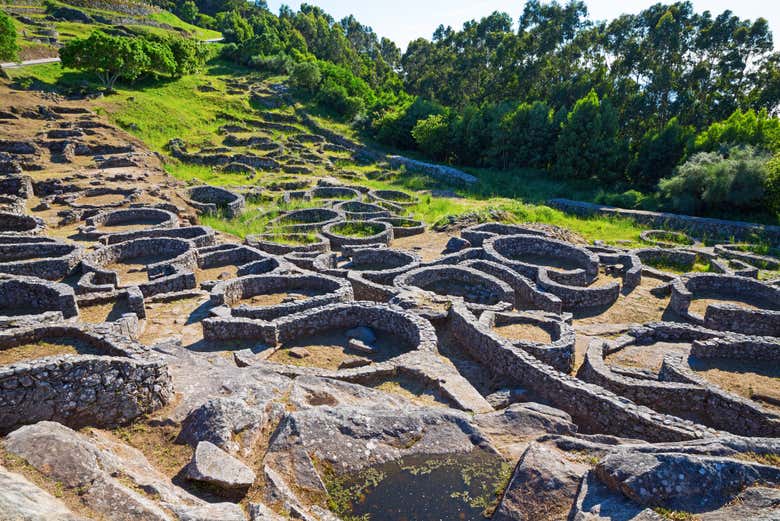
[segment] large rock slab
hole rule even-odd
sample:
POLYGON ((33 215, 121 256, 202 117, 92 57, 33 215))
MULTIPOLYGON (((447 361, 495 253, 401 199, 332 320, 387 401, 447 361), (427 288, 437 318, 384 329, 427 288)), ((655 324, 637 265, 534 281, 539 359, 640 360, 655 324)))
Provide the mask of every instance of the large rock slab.
POLYGON ((62 502, 29 481, 24 476, 9 471, 0 466, 0 519, 19 521, 77 521, 81 519, 71 512, 62 502))
POLYGON ((512 478, 492 519, 494 521, 555 521, 566 518, 571 509, 577 495, 579 485, 582 478, 588 470, 587 466, 567 459, 562 451, 533 442, 525 452, 515 468, 512 478))
POLYGON ((318 492, 326 491, 311 458, 330 466, 338 473, 359 471, 369 466, 396 460, 413 455, 467 454, 477 447, 493 450, 488 441, 472 422, 469 415, 441 408, 411 407, 404 409, 377 407, 323 406, 287 413, 270 444, 266 457, 266 465, 292 478, 299 487, 318 492))
POLYGON ((248 488, 253 484, 256 477, 254 472, 250 468, 215 445, 204 440, 198 444, 192 460, 184 472, 188 479, 207 483, 227 491, 234 491, 248 488))
POLYGON ((598 463, 595 470, 598 477, 613 490, 622 492, 625 496, 641 505, 661 507, 692 512, 699 512, 717 509, 732 500, 743 489, 757 482, 780 484, 780 468, 760 465, 734 459, 675 453, 658 453, 654 454, 632 451, 620 451, 607 456, 598 463))
POLYGON ((199 519, 195 514, 204 509, 209 513, 200 519, 224 519, 230 521, 244 519, 243 513, 237 512, 233 503, 221 503, 209 504, 173 484, 170 479, 153 467, 140 451, 100 433, 89 435, 76 432, 60 424, 51 422, 41 422, 18 429, 7 436, 3 442, 4 449, 10 453, 21 458, 50 479, 61 483, 65 487, 79 490, 82 501, 90 508, 113 519, 130 520, 170 520, 170 516, 166 511, 176 512, 179 519, 199 519))

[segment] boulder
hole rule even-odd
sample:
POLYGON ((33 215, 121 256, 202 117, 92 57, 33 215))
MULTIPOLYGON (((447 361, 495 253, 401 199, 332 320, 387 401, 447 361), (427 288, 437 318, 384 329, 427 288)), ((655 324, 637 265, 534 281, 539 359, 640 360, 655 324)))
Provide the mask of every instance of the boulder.
POLYGON ((23 476, 9 471, 0 466, 0 514, 0 518, 5 519, 23 521, 40 521, 44 520, 57 521, 76 521, 80 518, 73 514, 62 502, 29 481, 23 476))
POLYGON ((598 477, 612 490, 619 491, 642 506, 655 506, 676 510, 695 512, 713 510, 726 504, 746 487, 758 482, 780 484, 780 468, 765 466, 734 459, 677 453, 659 453, 653 454, 623 450, 607 456, 598 463, 595 470, 598 477))
POLYGON ((231 453, 237 452, 242 444, 236 440, 240 438, 254 438, 260 431, 268 418, 264 408, 250 405, 242 399, 231 397, 220 398, 212 398, 193 410, 184 420, 177 441, 181 443, 187 443, 194 447, 204 441, 209 442, 231 453))
POLYGON ((471 243, 467 240, 459 237, 451 237, 446 244, 445 248, 444 253, 455 253, 468 248, 471 247, 471 243))
POLYGON ((555 521, 566 518, 575 500, 580 482, 588 467, 580 463, 573 462, 565 457, 563 452, 533 442, 525 452, 515 468, 513 476, 492 519, 494 521, 555 521))
POLYGON ((598 479, 593 471, 589 471, 582 480, 577 498, 568 518, 569 521, 616 521, 620 520, 631 521, 665 521, 665 518, 651 509, 638 505, 620 493, 611 490, 598 479))
POLYGON ((376 337, 373 331, 369 328, 365 326, 361 326, 351 329, 347 330, 345 334, 348 338, 355 339, 366 344, 370 344, 376 341, 376 337))
POLYGON ((250 468, 215 445, 206 441, 202 441, 198 445, 191 461, 185 470, 185 474, 188 479, 195 481, 204 482, 217 487, 226 491, 232 491, 246 489, 254 483, 256 476, 250 468))

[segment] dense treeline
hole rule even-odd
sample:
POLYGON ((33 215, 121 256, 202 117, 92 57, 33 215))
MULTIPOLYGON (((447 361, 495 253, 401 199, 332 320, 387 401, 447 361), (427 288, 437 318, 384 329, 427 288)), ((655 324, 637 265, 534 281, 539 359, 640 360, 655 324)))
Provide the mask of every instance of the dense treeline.
POLYGON ((527 2, 516 24, 508 14, 496 12, 480 20, 467 22, 460 30, 439 26, 431 40, 415 39, 403 54, 393 42, 379 36, 351 16, 338 22, 318 7, 304 4, 297 13, 284 6, 276 16, 262 2, 178 0, 165 6, 222 31, 229 42, 223 56, 246 65, 290 74, 297 90, 368 132, 377 141, 458 165, 511 169, 525 167, 543 169, 559 179, 595 179, 624 193, 610 201, 630 206, 663 207, 706 212, 723 200, 745 210, 768 204, 777 207, 777 162, 769 159, 780 150, 776 113, 780 102, 780 53, 775 52, 767 20, 743 20, 726 11, 720 14, 694 12, 691 2, 662 3, 608 22, 591 22, 584 2, 527 2), (729 193, 748 192, 730 202, 729 193), (713 197, 724 190, 726 199, 713 197))

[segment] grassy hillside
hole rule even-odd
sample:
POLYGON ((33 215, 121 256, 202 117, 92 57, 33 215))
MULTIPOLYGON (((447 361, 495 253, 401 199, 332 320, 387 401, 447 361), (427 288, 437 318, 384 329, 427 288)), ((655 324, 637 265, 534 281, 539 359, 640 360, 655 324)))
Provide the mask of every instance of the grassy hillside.
MULTIPOLYGON (((104 114, 114 123, 143 140, 153 150, 167 156, 166 168, 171 175, 184 181, 225 186, 260 186, 271 181, 297 179, 295 174, 261 173, 250 179, 242 174, 226 173, 213 168, 182 163, 170 156, 165 144, 178 137, 194 149, 220 146, 224 137, 218 132, 221 125, 249 120, 257 120, 261 112, 291 115, 303 105, 284 105, 270 109, 252 103, 246 90, 236 90, 235 81, 265 89, 286 80, 284 76, 271 76, 220 61, 212 61, 203 72, 176 80, 136 84, 131 88, 119 85, 117 94, 86 102, 96 111, 104 114)), ((405 171, 376 175, 379 166, 357 164, 347 153, 334 161, 337 167, 361 177, 360 183, 375 189, 398 189, 422 195, 419 203, 408 209, 410 215, 432 225, 449 217, 472 213, 487 219, 499 218, 510 222, 539 222, 568 228, 588 240, 602 240, 610 244, 639 245, 640 226, 629 220, 597 217, 588 219, 577 218, 541 204, 544 199, 555 195, 577 197, 571 186, 557 183, 535 170, 501 171, 470 169, 481 180, 475 188, 457 188, 405 171)), ((49 64, 8 71, 15 85, 34 89, 55 90, 81 85, 91 79, 84 74, 62 69, 59 64, 49 64)), ((240 237, 268 231, 267 222, 282 209, 277 200, 250 200, 251 211, 234 220, 211 217, 206 219, 208 225, 240 237)), ((317 117, 319 123, 337 131, 344 130, 342 125, 329 119, 324 112, 317 117)), ((283 132, 272 132, 267 135, 275 141, 282 141, 288 136, 283 132)), ((314 170, 313 176, 332 175, 324 170, 314 170)), ((311 203, 300 202, 283 209, 294 209, 311 203)), ((583 193, 598 187, 582 187, 583 193)))
POLYGON ((171 33, 200 40, 216 39, 222 37, 219 32, 198 27, 181 20, 174 14, 134 0, 107 0, 99 3, 95 0, 74 0, 70 3, 57 0, 49 0, 45 3, 41 0, 0 0, 0 10, 4 10, 13 17, 17 30, 22 59, 32 59, 57 55, 57 50, 60 45, 74 38, 86 37, 96 29, 143 34, 148 33, 162 34, 171 33), (51 21, 46 18, 60 8, 76 10, 92 20, 89 24, 75 19, 74 15, 57 14, 58 19, 64 16, 73 17, 70 21, 51 21))

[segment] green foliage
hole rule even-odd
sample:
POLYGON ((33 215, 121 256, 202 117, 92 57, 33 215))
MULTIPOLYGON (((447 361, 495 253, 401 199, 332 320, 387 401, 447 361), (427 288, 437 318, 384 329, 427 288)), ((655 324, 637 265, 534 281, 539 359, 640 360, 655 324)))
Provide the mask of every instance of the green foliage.
POLYGON ((416 144, 411 133, 418 121, 425 119, 432 115, 437 115, 445 112, 443 107, 419 98, 417 98, 395 109, 385 112, 374 124, 375 135, 379 141, 403 149, 414 149, 416 144))
POLYGON ((12 19, 7 14, 0 10, 0 60, 14 60, 18 59, 18 54, 19 48, 16 39, 17 35, 15 26, 12 19))
POLYGON ((611 104, 607 100, 601 101, 593 90, 584 97, 577 101, 562 126, 560 134, 555 146, 556 157, 553 171, 559 177, 571 179, 586 179, 590 178, 605 179, 614 179, 621 174, 625 151, 624 147, 618 138, 618 126, 617 115, 611 104))
POLYGON ((767 194, 765 188, 768 176, 767 164, 768 156, 755 151, 752 147, 730 148, 727 158, 712 152, 697 153, 677 169, 673 176, 660 181, 659 188, 661 196, 670 208, 687 213, 698 213, 706 211, 732 210, 751 211, 763 204, 767 194))
POLYGON ((239 10, 234 10, 226 12, 220 12, 216 17, 216 25, 222 33, 226 42, 233 42, 241 44, 250 40, 254 35, 254 31, 252 27, 242 16, 239 10))
POLYGON ((103 84, 109 91, 113 90, 116 80, 121 77, 126 80, 132 82, 143 75, 158 74, 180 77, 198 71, 204 64, 209 52, 206 48, 193 41, 176 36, 126 37, 108 35, 100 31, 95 31, 88 38, 71 40, 59 51, 63 66, 95 73, 103 84))
POLYGON ((764 188, 766 193, 767 204, 770 210, 776 214, 780 213, 780 155, 775 155, 772 159, 767 162, 766 169, 767 170, 764 188))
MULTIPOLYGON (((75 39, 61 48, 59 53, 63 67, 83 70, 95 73, 106 88, 111 92, 117 79, 121 76, 130 81, 137 79, 141 74, 152 67, 152 61, 145 51, 145 46, 140 38, 132 38, 113 36, 108 35, 100 31, 95 31, 87 39, 75 39)), ((161 56, 157 56, 160 63, 154 64, 160 66, 165 59, 161 56)), ((158 49, 148 49, 154 51, 158 49)))
POLYGON ((739 145, 748 145, 774 152, 780 152, 780 119, 768 115, 766 109, 758 112, 751 109, 744 112, 738 109, 724 121, 712 123, 707 129, 697 136, 695 146, 698 151, 717 151, 725 147, 739 145))
POLYGON ((194 1, 190 0, 185 0, 178 8, 178 14, 180 18, 187 22, 191 23, 195 23, 198 19, 199 11, 197 6, 194 1))
POLYGON ((435 159, 440 160, 446 159, 446 156, 449 150, 451 130, 447 115, 439 114, 430 116, 417 122, 414 127, 411 133, 419 149, 426 154, 435 159))
POLYGON ((636 153, 628 169, 631 180, 642 188, 654 188, 660 179, 671 176, 675 167, 685 157, 686 151, 694 137, 694 130, 690 127, 685 127, 680 124, 677 118, 673 118, 659 131, 649 131, 643 136, 636 153))
POLYGON ((533 103, 522 103, 509 113, 505 114, 500 123, 500 135, 496 137, 495 144, 499 158, 498 165, 503 167, 512 166, 539 168, 545 168, 553 161, 554 147, 560 127, 555 125, 553 111, 546 103, 538 101, 533 103))
POLYGON ((293 87, 311 92, 315 92, 319 87, 322 80, 322 74, 316 62, 304 62, 295 65, 290 75, 290 83, 293 87))

